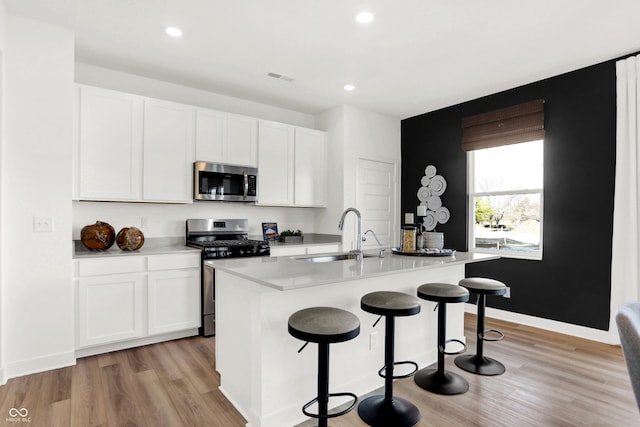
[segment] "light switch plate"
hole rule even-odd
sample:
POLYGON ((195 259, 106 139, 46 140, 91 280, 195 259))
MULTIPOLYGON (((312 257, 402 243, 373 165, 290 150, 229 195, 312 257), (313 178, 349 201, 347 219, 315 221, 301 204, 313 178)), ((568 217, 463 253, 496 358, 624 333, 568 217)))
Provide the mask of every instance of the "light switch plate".
POLYGON ((33 217, 33 228, 34 232, 53 232, 53 217, 33 217))

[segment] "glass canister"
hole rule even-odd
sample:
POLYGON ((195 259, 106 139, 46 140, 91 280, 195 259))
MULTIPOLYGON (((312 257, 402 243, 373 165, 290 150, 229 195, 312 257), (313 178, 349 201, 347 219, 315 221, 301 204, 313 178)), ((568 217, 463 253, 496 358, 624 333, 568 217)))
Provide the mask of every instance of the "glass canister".
POLYGON ((401 251, 404 252, 416 252, 416 227, 411 225, 407 225, 403 228, 402 232, 401 251))

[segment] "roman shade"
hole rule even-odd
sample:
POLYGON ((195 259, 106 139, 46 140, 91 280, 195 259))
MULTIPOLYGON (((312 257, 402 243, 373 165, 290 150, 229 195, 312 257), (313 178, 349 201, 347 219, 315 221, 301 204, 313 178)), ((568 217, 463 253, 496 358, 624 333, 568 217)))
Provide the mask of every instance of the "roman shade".
POLYGON ((462 150, 469 151, 537 140, 543 139, 545 134, 544 123, 544 99, 536 100, 485 113, 463 118, 462 123, 462 150))

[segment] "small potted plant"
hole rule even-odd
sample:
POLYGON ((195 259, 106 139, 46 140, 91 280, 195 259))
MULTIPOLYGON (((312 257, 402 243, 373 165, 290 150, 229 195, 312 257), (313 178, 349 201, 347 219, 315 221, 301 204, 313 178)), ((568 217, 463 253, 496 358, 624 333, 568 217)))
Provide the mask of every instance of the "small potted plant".
POLYGON ((301 231, 302 230, 283 230, 279 235, 279 240, 283 243, 301 243, 303 240, 303 235, 301 231))

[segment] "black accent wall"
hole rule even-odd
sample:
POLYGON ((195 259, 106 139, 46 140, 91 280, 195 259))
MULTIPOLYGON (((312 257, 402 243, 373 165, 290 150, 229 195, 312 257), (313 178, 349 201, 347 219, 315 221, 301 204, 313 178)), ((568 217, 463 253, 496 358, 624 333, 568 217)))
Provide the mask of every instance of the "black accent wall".
POLYGON ((461 150, 461 120, 465 117, 541 98, 545 99, 544 188, 543 261, 503 259, 467 265, 466 275, 487 277, 504 281, 511 289, 511 298, 488 298, 488 306, 505 310, 608 331, 610 306, 610 277, 615 163, 616 105, 615 59, 607 62, 408 119, 402 120, 402 183, 401 200, 402 212, 415 212, 418 203, 417 194, 426 165, 433 164, 449 184, 442 198, 443 204, 451 211, 451 218, 446 224, 438 225, 437 230, 445 233, 445 247, 463 251, 467 250, 467 168, 466 153, 461 150))

